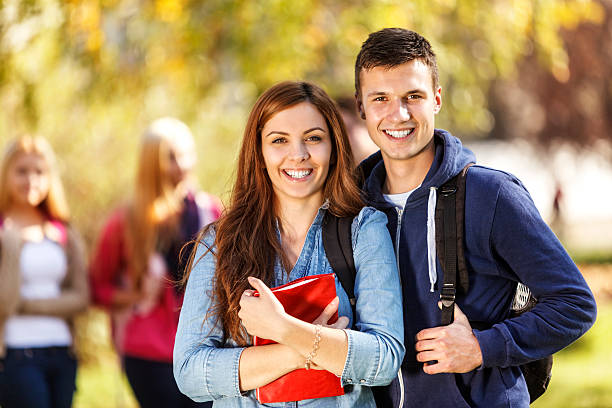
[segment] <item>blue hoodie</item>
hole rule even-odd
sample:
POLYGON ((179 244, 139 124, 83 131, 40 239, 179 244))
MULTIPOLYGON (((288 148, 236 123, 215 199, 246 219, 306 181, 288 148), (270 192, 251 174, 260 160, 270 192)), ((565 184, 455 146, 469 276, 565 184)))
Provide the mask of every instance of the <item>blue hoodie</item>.
POLYGON ((361 164, 366 178, 364 186, 369 204, 387 214, 388 228, 394 242, 403 287, 405 356, 401 369, 393 383, 376 391, 378 405, 384 407, 493 407, 529 407, 529 396, 525 382, 518 365, 547 356, 567 346, 587 331, 595 321, 596 305, 592 294, 581 274, 554 234, 542 219, 527 191, 518 179, 507 173, 476 165, 470 168, 466 181, 465 234, 465 256, 469 274, 469 290, 467 294, 458 293, 457 304, 471 321, 486 322, 492 328, 473 331, 482 350, 483 364, 479 369, 463 374, 424 374, 421 363, 416 362, 415 336, 422 329, 439 326, 441 314, 437 306, 443 277, 441 265, 435 256, 429 261, 432 251, 427 238, 432 209, 427 206, 433 199, 435 208, 435 189, 460 172, 468 162, 476 162, 473 153, 462 146, 459 140, 446 131, 434 130, 435 158, 421 186, 410 195, 402 212, 384 200, 381 190, 387 173, 379 151, 361 164), (515 318, 507 319, 518 281, 527 285, 539 302, 534 309, 515 318))

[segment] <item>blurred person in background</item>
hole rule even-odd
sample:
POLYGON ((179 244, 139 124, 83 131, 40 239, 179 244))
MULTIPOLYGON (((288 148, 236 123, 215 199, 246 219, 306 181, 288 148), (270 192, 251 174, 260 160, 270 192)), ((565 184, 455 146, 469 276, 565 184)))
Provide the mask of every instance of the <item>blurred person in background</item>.
POLYGON ((176 284, 183 278, 184 264, 180 258, 181 248, 195 237, 203 226, 216 220, 223 209, 217 197, 197 191, 191 171, 196 159, 193 137, 188 127, 182 122, 173 118, 162 118, 153 122, 144 133, 133 196, 130 201, 112 214, 103 228, 93 256, 90 271, 94 302, 108 309, 111 313, 115 346, 122 359, 127 378, 141 407, 185 407, 210 406, 197 404, 179 392, 172 373, 172 356, 174 341, 183 294, 176 284))
POLYGON ((5 408, 71 407, 75 387, 77 362, 74 352, 73 318, 88 306, 87 272, 82 242, 79 236, 69 223, 69 213, 51 146, 41 137, 24 136, 9 143, 5 150, 0 169, 0 405, 5 408))
POLYGON ((355 96, 349 97, 341 97, 337 99, 340 112, 345 123, 354 160, 354 165, 357 166, 365 159, 379 150, 378 146, 370 138, 366 127, 360 117, 357 108, 355 96))

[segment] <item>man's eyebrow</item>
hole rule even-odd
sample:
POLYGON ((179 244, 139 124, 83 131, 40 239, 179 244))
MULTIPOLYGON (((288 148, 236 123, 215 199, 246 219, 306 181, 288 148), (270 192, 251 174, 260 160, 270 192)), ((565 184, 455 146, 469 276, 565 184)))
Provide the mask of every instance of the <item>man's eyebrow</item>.
MULTIPOLYGON (((384 96, 388 94, 388 92, 384 91, 374 91, 367 94, 367 97, 380 96, 384 96)), ((422 89, 420 89, 416 88, 418 89, 413 89, 408 91, 404 93, 404 95, 415 94, 419 93, 423 93, 426 92, 422 89)))
POLYGON ((383 91, 374 91, 372 92, 371 92, 366 95, 367 97, 378 96, 383 96, 387 94, 387 92, 383 91))

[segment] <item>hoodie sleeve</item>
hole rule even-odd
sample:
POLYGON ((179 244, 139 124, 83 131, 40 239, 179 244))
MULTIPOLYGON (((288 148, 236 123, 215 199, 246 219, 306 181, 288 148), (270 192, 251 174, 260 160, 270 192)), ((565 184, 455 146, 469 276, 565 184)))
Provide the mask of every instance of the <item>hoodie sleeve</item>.
POLYGON ((592 294, 582 275, 557 238, 542 219, 527 191, 519 180, 506 174, 499 186, 490 234, 490 251, 497 261, 499 275, 512 280, 517 280, 529 287, 538 302, 532 310, 517 317, 505 320, 484 331, 474 330, 482 351, 484 367, 499 366, 503 367, 519 365, 554 353, 565 347, 583 335, 594 323, 596 315, 596 305, 592 294))

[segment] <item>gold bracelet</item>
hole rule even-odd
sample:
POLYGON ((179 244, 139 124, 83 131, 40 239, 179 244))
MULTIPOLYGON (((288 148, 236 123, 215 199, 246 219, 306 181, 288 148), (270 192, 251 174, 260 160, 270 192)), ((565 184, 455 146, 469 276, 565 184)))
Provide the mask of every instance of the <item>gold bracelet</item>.
POLYGON ((321 326, 322 325, 319 324, 315 325, 315 336, 312 351, 307 355, 305 363, 305 370, 309 370, 313 359, 316 355, 318 348, 319 350, 319 345, 321 338, 321 326))

